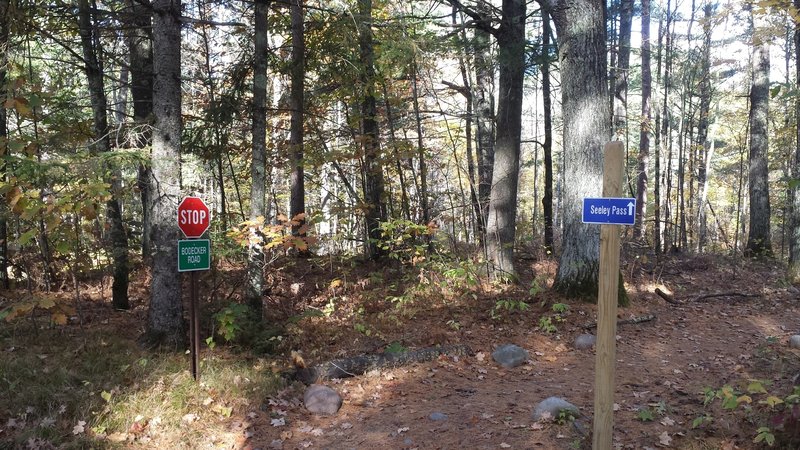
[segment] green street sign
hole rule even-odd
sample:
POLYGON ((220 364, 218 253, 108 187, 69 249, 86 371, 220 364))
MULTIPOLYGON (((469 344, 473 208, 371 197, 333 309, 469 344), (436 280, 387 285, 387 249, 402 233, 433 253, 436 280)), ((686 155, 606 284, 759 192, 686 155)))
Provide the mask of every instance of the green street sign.
POLYGON ((182 272, 210 270, 210 252, 211 254, 210 240, 206 239, 192 239, 188 240, 178 240, 178 271, 182 272))

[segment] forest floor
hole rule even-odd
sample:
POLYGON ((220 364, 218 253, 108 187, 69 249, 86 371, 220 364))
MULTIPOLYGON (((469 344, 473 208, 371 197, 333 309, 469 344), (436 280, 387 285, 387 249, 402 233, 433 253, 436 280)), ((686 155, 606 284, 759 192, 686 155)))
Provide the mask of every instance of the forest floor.
MULTIPOLYGON (((548 289, 555 273, 556 260, 544 258, 521 259, 523 287, 481 286, 473 284, 469 268, 438 271, 433 264, 412 270, 399 264, 350 263, 321 257, 297 260, 270 272, 265 312, 271 319, 289 324, 271 341, 278 355, 257 357, 239 347, 221 345, 202 349, 200 384, 191 381, 188 355, 151 354, 134 344, 146 321, 146 275, 138 278, 132 290, 135 306, 131 312, 112 311, 101 288, 84 290, 83 329, 72 320, 65 326, 44 327, 27 320, 0 325, 0 398, 10 398, 0 402, 0 448, 116 448, 355 449, 391 448, 404 449, 570 449, 591 448, 595 351, 574 349, 574 337, 595 331, 596 306, 559 297, 548 289), (274 375, 292 369, 291 350, 309 365, 337 358, 423 348, 446 344, 467 344, 472 354, 446 355, 432 361, 376 370, 350 378, 325 381, 345 399, 337 415, 315 416, 303 407, 304 384, 277 381, 274 375), (530 417, 535 404, 550 396, 560 396, 579 407, 579 417, 539 424, 530 417), (506 370, 492 360, 493 349, 511 342, 530 352, 529 362, 506 370)), ((632 306, 619 309, 619 320, 654 315, 653 320, 618 326, 614 442, 615 448, 740 449, 758 448, 775 437, 777 447, 798 448, 792 440, 800 430, 800 408, 789 407, 800 370, 800 351, 789 347, 789 338, 800 331, 800 291, 785 281, 785 267, 774 262, 709 255, 653 257, 627 247, 621 266, 632 306), (672 294, 672 303, 655 294, 657 288, 672 294)), ((231 299, 242 274, 224 271, 204 277, 203 307, 209 310, 231 299)), ((203 336, 211 335, 211 318, 205 313, 203 336)))

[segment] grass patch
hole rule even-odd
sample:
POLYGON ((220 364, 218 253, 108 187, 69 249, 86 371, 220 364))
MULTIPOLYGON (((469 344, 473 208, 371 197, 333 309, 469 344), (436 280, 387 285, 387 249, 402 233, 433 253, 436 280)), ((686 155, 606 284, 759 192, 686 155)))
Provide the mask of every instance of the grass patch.
POLYGON ((230 424, 245 421, 249 412, 258 410, 265 398, 278 389, 281 380, 273 373, 270 361, 229 354, 225 348, 202 349, 199 384, 193 380, 189 371, 190 356, 182 353, 155 353, 141 350, 131 338, 120 334, 119 324, 80 329, 75 326, 35 329, 29 324, 0 324, 0 398, 4 399, 0 406, 0 448, 26 447, 32 442, 46 448, 51 445, 61 448, 124 448, 135 446, 170 448, 198 448, 209 443, 230 448, 243 432, 230 424))

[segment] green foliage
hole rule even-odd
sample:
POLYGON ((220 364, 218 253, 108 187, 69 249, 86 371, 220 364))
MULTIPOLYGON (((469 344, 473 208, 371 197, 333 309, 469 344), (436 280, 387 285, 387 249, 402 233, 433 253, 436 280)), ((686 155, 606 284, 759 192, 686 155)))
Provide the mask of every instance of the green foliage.
POLYGON ((558 331, 557 324, 560 324, 566 321, 565 317, 569 314, 569 305, 562 303, 555 303, 550 307, 553 314, 541 316, 538 323, 540 330, 549 333, 555 333, 558 331))
POLYGON ((402 353, 407 351, 407 348, 403 346, 400 342, 396 341, 394 341, 385 348, 385 353, 394 354, 402 353))
MULTIPOLYGON (((724 385, 719 389, 705 388, 703 392, 704 403, 706 407, 718 402, 724 412, 736 410, 740 405, 744 405, 751 419, 768 423, 759 427, 753 440, 754 443, 764 443, 771 447, 777 443, 783 448, 796 448, 800 441, 800 386, 795 386, 791 394, 781 397, 768 392, 769 383, 764 380, 746 379, 746 386, 743 392, 730 385, 724 385)), ((706 413, 693 421, 692 428, 697 428, 712 421, 714 417, 706 413)))
POLYGON ((556 423, 560 425, 564 425, 573 422, 577 418, 572 411, 568 409, 562 409, 558 415, 555 419, 556 423))
POLYGON ((652 410, 648 407, 644 407, 639 409, 637 414, 637 418, 643 422, 649 422, 654 420, 654 414, 652 410))
POLYGON ((242 329, 243 324, 247 319, 250 313, 249 308, 245 305, 237 303, 232 303, 218 312, 213 316, 217 324, 218 329, 217 333, 224 338, 226 342, 231 342, 238 336, 242 329))
POLYGON ((404 263, 417 264, 425 260, 428 248, 427 238, 433 235, 435 229, 431 226, 417 224, 409 220, 401 219, 393 219, 379 223, 379 227, 381 238, 376 243, 390 258, 398 260, 404 263))
POLYGON ((521 313, 530 309, 529 304, 521 300, 503 299, 495 302, 495 303, 490 312, 490 317, 495 320, 499 320, 505 316, 512 316, 521 313))

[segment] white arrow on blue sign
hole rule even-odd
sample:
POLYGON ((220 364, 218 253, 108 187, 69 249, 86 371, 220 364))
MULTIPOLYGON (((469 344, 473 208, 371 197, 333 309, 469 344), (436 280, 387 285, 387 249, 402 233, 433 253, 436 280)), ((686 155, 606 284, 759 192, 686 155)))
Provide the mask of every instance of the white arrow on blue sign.
POLYGON ((583 198, 582 223, 601 224, 630 225, 634 225, 635 221, 636 198, 583 198))

